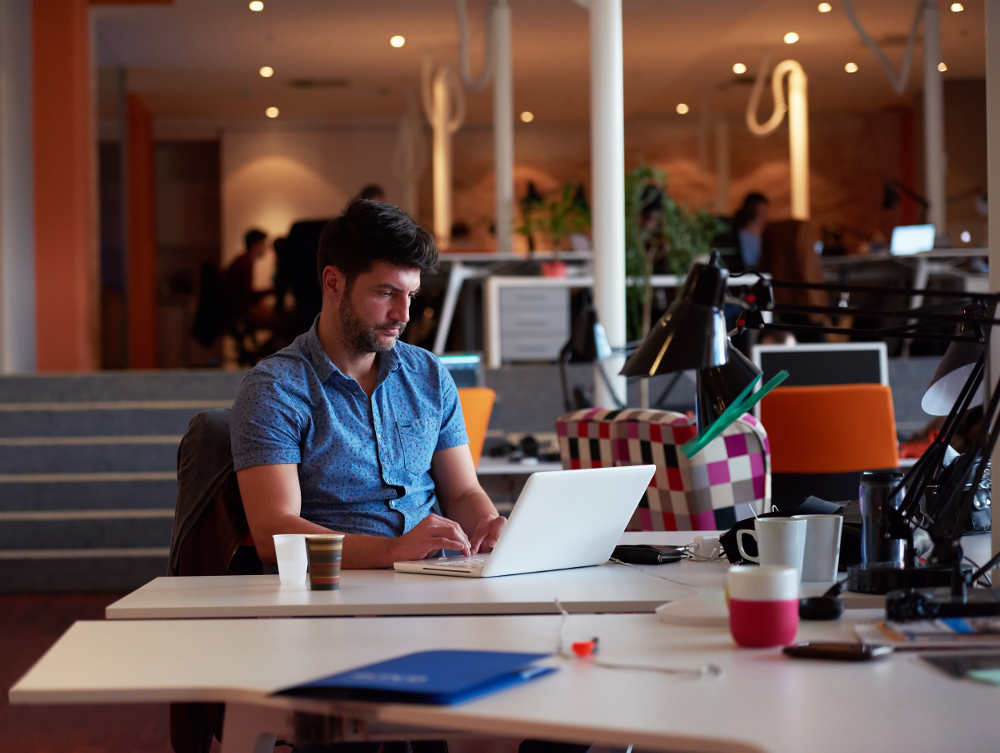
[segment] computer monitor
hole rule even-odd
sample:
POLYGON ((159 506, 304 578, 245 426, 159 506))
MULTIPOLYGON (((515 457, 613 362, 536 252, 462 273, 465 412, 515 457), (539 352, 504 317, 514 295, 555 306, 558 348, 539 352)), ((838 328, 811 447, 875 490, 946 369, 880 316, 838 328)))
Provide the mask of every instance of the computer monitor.
MULTIPOLYGON (((788 370, 789 376, 781 386, 801 386, 870 383, 889 385, 887 348, 885 342, 867 342, 862 343, 835 343, 783 345, 761 344, 752 347, 752 360, 763 373, 761 383, 765 383, 781 369, 788 370)), ((755 415, 759 416, 759 404, 755 408, 755 415)))
POLYGON ((923 225, 897 226, 893 229, 890 246, 890 253, 894 256, 906 256, 928 251, 934 249, 935 229, 934 224, 921 224, 923 225))
POLYGON ((480 353, 457 353, 455 354, 446 354, 439 356, 440 361, 449 371, 458 387, 475 387, 484 386, 483 366, 480 353))

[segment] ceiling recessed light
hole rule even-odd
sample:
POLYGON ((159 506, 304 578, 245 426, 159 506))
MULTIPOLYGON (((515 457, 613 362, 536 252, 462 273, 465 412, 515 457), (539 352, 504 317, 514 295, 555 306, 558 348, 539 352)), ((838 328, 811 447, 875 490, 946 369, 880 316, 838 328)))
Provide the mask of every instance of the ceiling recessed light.
POLYGON ((817 9, 819 13, 830 13, 832 10, 832 5, 827 2, 822 2, 818 4, 817 9))
POLYGON ((404 46, 406 42, 405 37, 401 35, 392 35, 389 40, 390 45, 395 48, 400 48, 404 46))
POLYGON ((687 104, 682 102, 677 104, 675 110, 680 115, 684 115, 688 113, 690 109, 687 104))
POLYGON ((741 75, 747 72, 747 66, 741 62, 737 62, 732 66, 732 70, 734 74, 741 75))
POLYGON ((948 71, 948 67, 946 63, 942 61, 937 65, 937 69, 938 71, 943 73, 948 71))
POLYGON ((534 116, 533 112, 529 111, 522 111, 520 115, 520 120, 525 123, 530 123, 534 120, 534 116))
POLYGON ((261 12, 264 8, 264 3, 260 0, 252 0, 248 6, 250 11, 255 12, 261 12))
POLYGON ((847 62, 844 67, 845 72, 850 74, 855 73, 859 70, 859 66, 854 62, 847 62))
POLYGON ((960 13, 965 10, 964 5, 960 2, 953 2, 950 6, 950 10, 954 13, 960 13))
POLYGON ((277 118, 280 114, 279 108, 274 106, 269 106, 265 111, 265 116, 271 119, 277 118))
POLYGON ((967 230, 963 230, 960 234, 960 238, 963 243, 969 243, 971 240, 971 233, 967 230))
POLYGON ((269 78, 274 75, 274 71, 273 67, 264 65, 260 68, 258 72, 261 77, 265 78, 269 78))
POLYGON ((791 45, 797 43, 799 40, 799 35, 795 32, 789 32, 784 35, 783 40, 785 44, 791 45))

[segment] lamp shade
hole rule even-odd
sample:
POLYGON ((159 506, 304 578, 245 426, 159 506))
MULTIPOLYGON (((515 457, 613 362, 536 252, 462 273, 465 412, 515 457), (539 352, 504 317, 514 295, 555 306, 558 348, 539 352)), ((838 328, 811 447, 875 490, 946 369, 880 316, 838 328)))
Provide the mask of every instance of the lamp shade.
POLYGON ((700 430, 711 425, 754 379, 761 373, 760 369, 741 352, 729 342, 727 346, 728 361, 723 365, 704 368, 697 371, 697 420, 700 430))
POLYGON ((718 266, 714 253, 711 262, 694 265, 685 282, 682 292, 645 337, 635 352, 629 357, 620 373, 626 376, 641 376, 648 377, 669 372, 718 366, 726 363, 728 341, 722 306, 728 272, 718 266))
MULTIPOLYGON (((953 407, 965 383, 984 351, 982 344, 965 341, 955 341, 950 344, 922 398, 921 407, 928 414, 938 416, 948 415, 953 407)), ((982 383, 969 404, 969 409, 983 404, 984 395, 982 383)))

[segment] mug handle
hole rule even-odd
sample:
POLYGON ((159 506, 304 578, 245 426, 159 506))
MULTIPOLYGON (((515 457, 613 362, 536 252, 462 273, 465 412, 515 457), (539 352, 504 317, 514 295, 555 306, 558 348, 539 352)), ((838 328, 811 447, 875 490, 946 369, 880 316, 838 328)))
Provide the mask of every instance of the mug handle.
POLYGON ((760 564, 760 560, 759 556, 753 556, 747 553, 744 549, 742 540, 744 535, 748 535, 752 537, 757 541, 755 531, 751 529, 741 529, 736 532, 736 539, 738 551, 743 558, 749 561, 760 564))

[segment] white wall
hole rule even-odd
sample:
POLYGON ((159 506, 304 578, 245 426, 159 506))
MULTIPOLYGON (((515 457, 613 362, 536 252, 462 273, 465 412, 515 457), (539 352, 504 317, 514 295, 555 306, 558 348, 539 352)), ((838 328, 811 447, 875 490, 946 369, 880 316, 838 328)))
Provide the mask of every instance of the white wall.
MULTIPOLYGON (((290 130, 259 132, 224 132, 222 138, 222 233, 223 265, 242 251, 242 235, 249 227, 259 227, 273 237, 286 235, 292 222, 301 219, 333 217, 341 212, 345 205, 367 183, 379 183, 386 191, 388 200, 395 203, 402 200, 401 185, 392 175, 391 163, 395 140, 395 126, 294 131, 290 130)), ((274 260, 269 257, 255 271, 257 287, 268 287, 274 260)))
POLYGON ((31 0, 0 0, 0 373, 34 372, 36 362, 35 337, 34 192, 33 188, 32 107, 31 0))

